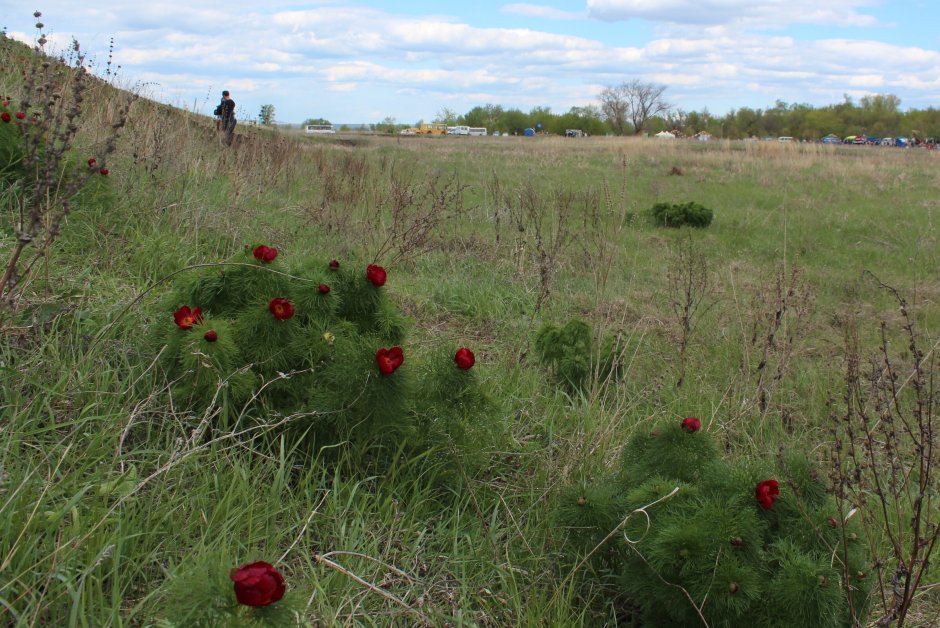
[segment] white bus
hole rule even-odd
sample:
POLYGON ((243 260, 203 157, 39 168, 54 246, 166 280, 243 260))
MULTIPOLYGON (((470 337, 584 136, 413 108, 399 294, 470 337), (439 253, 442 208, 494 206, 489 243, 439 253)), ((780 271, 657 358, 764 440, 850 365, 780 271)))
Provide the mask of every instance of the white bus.
POLYGON ((304 131, 308 134, 335 134, 335 130, 333 129, 333 125, 329 124, 317 124, 315 125, 307 125, 304 131))
POLYGON ((487 128, 483 127, 468 127, 468 135, 473 136, 487 136, 488 132, 487 128))
POLYGON ((453 127, 449 127, 448 134, 459 135, 469 135, 470 127, 461 125, 453 127))

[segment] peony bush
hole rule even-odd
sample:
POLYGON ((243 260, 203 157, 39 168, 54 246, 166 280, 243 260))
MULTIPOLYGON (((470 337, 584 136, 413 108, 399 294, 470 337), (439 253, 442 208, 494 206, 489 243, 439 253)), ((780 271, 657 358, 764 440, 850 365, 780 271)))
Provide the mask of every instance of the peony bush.
POLYGON ((841 626, 864 625, 868 607, 870 555, 851 514, 839 512, 814 469, 802 457, 786 457, 777 464, 731 464, 719 457, 719 449, 698 418, 689 417, 637 432, 624 448, 620 472, 610 477, 571 485, 560 493, 557 504, 558 522, 568 530, 568 550, 578 549, 572 560, 595 549, 591 559, 597 574, 606 574, 641 616, 643 625, 676 626, 707 625, 714 626, 841 626))
POLYGON ((475 355, 468 347, 433 352, 428 362, 412 361, 411 349, 405 344, 406 320, 387 297, 391 275, 382 266, 309 259, 288 266, 278 249, 264 244, 247 248, 239 259, 180 281, 168 298, 166 315, 157 334, 168 378, 174 382, 173 393, 181 403, 197 409, 217 408, 223 426, 248 416, 271 423, 284 416, 297 437, 326 444, 346 439, 453 445, 452 436, 466 434, 465 421, 487 426, 490 407, 473 370, 475 355))

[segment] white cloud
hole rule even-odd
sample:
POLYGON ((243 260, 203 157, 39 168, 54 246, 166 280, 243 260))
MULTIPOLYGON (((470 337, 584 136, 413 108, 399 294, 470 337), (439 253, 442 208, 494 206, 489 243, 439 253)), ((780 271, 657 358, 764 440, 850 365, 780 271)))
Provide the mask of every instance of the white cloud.
POLYGON ((871 16, 860 13, 855 9, 872 5, 872 0, 827 0, 822 8, 817 0, 587 0, 588 15, 593 18, 606 21, 641 19, 680 24, 712 25, 717 24, 746 24, 767 27, 779 27, 797 23, 832 24, 864 27, 877 25, 877 20, 871 16))
POLYGON ((553 20, 572 20, 585 19, 588 15, 586 11, 579 12, 567 11, 562 10, 552 7, 541 5, 522 3, 506 4, 500 9, 501 13, 519 15, 530 17, 553 20))

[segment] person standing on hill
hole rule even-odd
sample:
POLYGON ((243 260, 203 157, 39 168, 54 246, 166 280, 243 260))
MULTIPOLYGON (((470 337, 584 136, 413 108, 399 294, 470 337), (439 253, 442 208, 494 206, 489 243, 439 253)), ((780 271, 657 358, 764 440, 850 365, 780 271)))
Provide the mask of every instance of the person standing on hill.
POLYGON ((218 119, 217 126, 222 133, 224 143, 229 146, 232 144, 236 123, 235 112, 235 101, 231 98, 228 90, 222 91, 222 99, 220 103, 216 108, 214 112, 218 119))

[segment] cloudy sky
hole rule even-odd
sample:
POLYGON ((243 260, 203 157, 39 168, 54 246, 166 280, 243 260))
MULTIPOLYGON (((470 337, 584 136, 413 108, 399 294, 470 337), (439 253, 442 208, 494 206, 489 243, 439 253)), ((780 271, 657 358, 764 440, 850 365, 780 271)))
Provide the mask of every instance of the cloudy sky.
MULTIPOLYGON (((403 124, 432 119, 444 106, 460 113, 487 102, 525 110, 544 105, 557 112, 593 103, 602 87, 635 78, 665 84, 668 101, 679 108, 723 113, 740 106, 768 107, 778 100, 824 105, 871 93, 893 93, 901 98, 902 108, 940 106, 940 2, 936 0, 582 0, 439 2, 427 0, 231 0, 208 3, 190 0, 80 2, 76 0, 45 0, 40 8, 52 42, 63 46, 74 35, 102 68, 112 36, 121 79, 127 85, 139 84, 146 96, 210 114, 223 88, 231 90, 241 120, 256 117, 262 104, 274 104, 278 121, 295 122, 322 116, 335 123, 377 122, 389 115, 403 124)), ((12 36, 29 41, 35 37, 33 7, 9 0, 0 0, 0 23, 12 36)))

